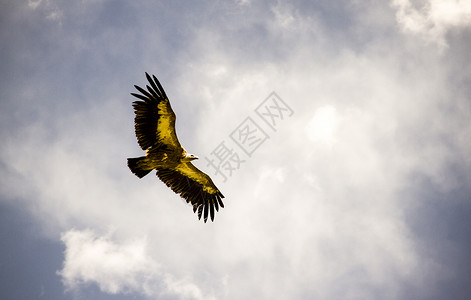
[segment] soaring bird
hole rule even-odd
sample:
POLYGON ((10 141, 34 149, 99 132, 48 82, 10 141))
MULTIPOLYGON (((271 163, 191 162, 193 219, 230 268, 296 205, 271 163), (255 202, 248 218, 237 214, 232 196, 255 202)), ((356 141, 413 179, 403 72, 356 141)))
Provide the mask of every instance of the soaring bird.
POLYGON ((146 151, 146 155, 138 158, 127 158, 127 164, 132 172, 141 179, 155 168, 158 178, 193 206, 193 211, 198 213, 198 218, 204 217, 206 223, 209 214, 212 221, 214 220, 214 210, 218 211, 219 206, 224 207, 222 200, 224 197, 208 175, 196 168, 191 162, 199 157, 188 153, 181 145, 177 137, 175 128, 176 116, 165 92, 157 78, 146 73, 147 79, 150 85, 146 85, 147 91, 135 84, 135 88, 142 94, 131 93, 132 96, 137 97, 141 101, 134 101, 133 106, 135 114, 135 133, 140 147, 146 151))

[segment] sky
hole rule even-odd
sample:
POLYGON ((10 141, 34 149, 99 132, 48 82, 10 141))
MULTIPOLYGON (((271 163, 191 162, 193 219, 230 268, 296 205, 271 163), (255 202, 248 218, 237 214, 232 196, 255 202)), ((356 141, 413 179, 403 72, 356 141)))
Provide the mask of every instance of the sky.
POLYGON ((0 1, 0 238, 0 298, 5 299, 343 299, 468 299, 471 289, 471 62, 471 1, 458 0, 324 1, 154 1, 90 0, 75 1, 47 0, 10 1, 0 1), (134 136, 133 85, 146 86, 145 71, 158 76, 177 116, 176 131, 184 148, 201 158, 193 163, 210 176, 224 195, 225 207, 217 212, 214 222, 202 223, 187 203, 158 180, 153 172, 140 180, 126 167, 126 158, 144 155, 134 136), (226 153, 224 162, 217 154, 226 153))

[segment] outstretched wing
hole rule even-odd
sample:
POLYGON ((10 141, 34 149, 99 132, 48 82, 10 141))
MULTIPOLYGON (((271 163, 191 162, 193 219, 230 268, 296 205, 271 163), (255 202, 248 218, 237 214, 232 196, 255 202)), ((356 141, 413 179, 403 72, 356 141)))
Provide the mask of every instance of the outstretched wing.
POLYGON ((176 193, 181 195, 187 202, 192 204, 194 212, 198 211, 198 218, 201 219, 201 216, 204 215, 204 222, 206 222, 209 214, 213 222, 214 218, 214 210, 218 211, 219 206, 224 207, 221 198, 225 198, 214 184, 209 176, 195 167, 191 162, 179 164, 175 169, 157 169, 157 176, 169 187, 176 193))
POLYGON ((154 75, 152 77, 147 73, 145 74, 151 86, 146 85, 147 91, 135 84, 135 88, 142 94, 130 93, 134 96, 142 100, 133 102, 133 107, 135 111, 135 131, 140 147, 144 150, 154 147, 159 148, 162 144, 180 148, 181 146, 176 135, 175 126, 176 116, 172 109, 169 101, 162 86, 154 75))

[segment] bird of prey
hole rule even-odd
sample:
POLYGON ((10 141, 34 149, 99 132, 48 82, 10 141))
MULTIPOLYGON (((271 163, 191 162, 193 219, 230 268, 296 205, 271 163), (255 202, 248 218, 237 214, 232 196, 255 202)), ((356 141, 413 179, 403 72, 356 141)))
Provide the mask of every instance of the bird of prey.
POLYGON ((135 114, 135 133, 140 147, 146 151, 146 155, 138 158, 127 158, 127 164, 132 172, 141 179, 155 168, 158 178, 193 206, 193 211, 198 213, 198 218, 204 217, 204 223, 208 218, 208 213, 212 221, 214 220, 214 210, 218 211, 219 206, 224 207, 222 200, 224 197, 208 175, 196 168, 191 162, 199 157, 188 153, 181 145, 177 137, 175 127, 176 116, 172 109, 167 96, 157 78, 146 73, 150 86, 146 85, 147 90, 135 85, 140 94, 130 93, 141 100, 133 102, 133 106, 135 114))

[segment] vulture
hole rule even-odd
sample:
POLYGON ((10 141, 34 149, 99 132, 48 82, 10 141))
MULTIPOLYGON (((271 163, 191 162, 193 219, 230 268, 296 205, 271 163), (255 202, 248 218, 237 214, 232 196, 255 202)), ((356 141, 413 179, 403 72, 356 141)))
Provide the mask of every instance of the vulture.
POLYGON ((177 137, 175 127, 176 117, 164 90, 155 76, 145 73, 150 86, 146 85, 147 90, 135 85, 135 87, 140 93, 130 93, 140 101, 133 101, 135 116, 134 122, 137 141, 142 150, 146 151, 146 155, 138 158, 128 158, 127 163, 132 173, 141 178, 155 169, 157 177, 176 193, 193 206, 193 212, 197 212, 199 220, 203 216, 204 222, 208 221, 208 214, 213 222, 215 211, 218 211, 219 207, 224 207, 222 200, 224 197, 208 175, 196 168, 191 162, 199 157, 187 152, 181 145, 177 137))

